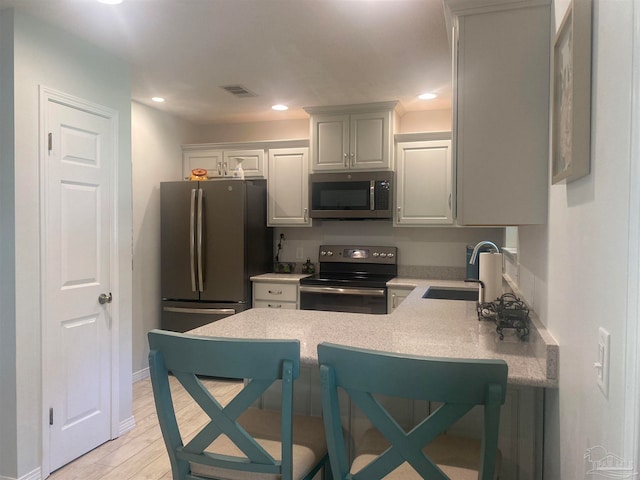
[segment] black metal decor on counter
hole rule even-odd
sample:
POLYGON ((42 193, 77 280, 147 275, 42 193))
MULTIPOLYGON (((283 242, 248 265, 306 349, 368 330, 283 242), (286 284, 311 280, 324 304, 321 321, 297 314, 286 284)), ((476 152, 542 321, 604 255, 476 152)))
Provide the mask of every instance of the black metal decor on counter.
POLYGON ((518 337, 523 341, 529 334, 529 326, 530 320, 528 307, 521 300, 511 293, 506 293, 494 301, 480 304, 477 306, 478 320, 486 319, 495 321, 496 325, 496 332, 500 335, 500 340, 504 340, 504 329, 514 329, 518 337))

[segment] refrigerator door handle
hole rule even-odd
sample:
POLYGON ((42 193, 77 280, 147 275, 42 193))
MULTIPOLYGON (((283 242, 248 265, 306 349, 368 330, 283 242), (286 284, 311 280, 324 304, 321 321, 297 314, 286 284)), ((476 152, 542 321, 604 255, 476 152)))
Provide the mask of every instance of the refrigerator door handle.
POLYGON ((236 313, 236 309, 226 308, 192 308, 170 307, 165 307, 162 309, 166 312, 178 313, 201 314, 217 314, 232 315, 236 313))
POLYGON ((194 292, 196 292, 196 272, 195 257, 196 253, 195 251, 196 247, 195 242, 195 232, 196 224, 195 226, 196 219, 195 215, 196 203, 196 197, 197 193, 196 189, 191 189, 190 216, 189 245, 190 251, 190 267, 191 289, 194 292))
POLYGON ((198 188, 197 219, 197 274, 198 278, 197 285, 199 293, 204 291, 203 255, 203 231, 204 227, 203 222, 203 190, 198 188))

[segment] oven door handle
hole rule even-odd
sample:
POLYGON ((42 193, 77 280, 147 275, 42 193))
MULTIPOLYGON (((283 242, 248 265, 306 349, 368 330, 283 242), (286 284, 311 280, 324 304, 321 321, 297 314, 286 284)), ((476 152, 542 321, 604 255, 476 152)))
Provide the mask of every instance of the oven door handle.
POLYGON ((361 288, 318 286, 300 286, 299 291, 303 293, 338 294, 345 295, 364 295, 369 296, 382 297, 386 295, 385 289, 365 288, 361 288))

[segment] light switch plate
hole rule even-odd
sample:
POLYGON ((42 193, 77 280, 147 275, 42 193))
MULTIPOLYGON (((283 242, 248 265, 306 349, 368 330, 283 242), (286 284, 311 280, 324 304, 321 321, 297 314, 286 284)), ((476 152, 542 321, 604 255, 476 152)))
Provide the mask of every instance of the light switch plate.
POLYGON ((598 386, 605 396, 608 397, 609 376, 610 334, 605 329, 601 327, 598 332, 598 354, 596 363, 594 364, 596 371, 598 386))

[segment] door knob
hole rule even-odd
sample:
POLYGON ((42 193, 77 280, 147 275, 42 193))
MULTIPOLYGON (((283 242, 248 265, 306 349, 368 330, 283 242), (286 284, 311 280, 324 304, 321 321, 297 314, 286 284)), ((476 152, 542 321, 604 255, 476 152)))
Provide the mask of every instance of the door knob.
POLYGON ((111 303, 113 298, 111 293, 110 291, 108 295, 104 293, 100 294, 98 298, 98 301, 100 304, 111 303))

